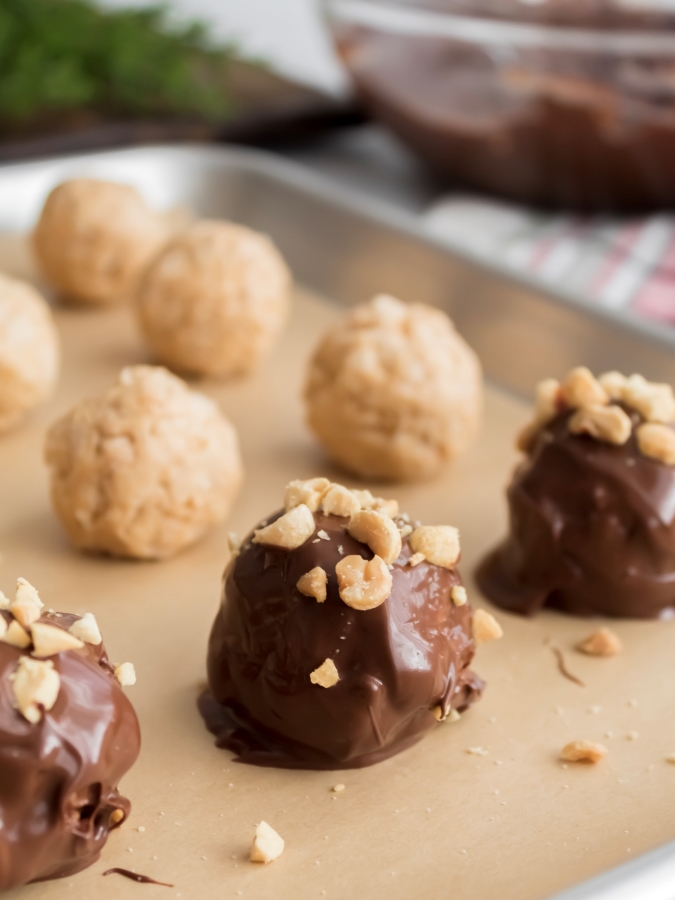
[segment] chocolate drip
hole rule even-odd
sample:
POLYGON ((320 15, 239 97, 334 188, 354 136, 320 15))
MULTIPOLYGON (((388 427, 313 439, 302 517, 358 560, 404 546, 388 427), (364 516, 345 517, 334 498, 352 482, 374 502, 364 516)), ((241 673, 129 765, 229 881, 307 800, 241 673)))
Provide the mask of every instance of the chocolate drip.
POLYGON ((479 697, 484 684, 468 668, 476 649, 471 634, 472 607, 455 607, 450 600, 451 587, 460 583, 458 572, 423 563, 415 567, 405 566, 411 552, 407 542, 394 566, 392 595, 378 608, 357 612, 339 598, 335 566, 344 556, 357 555, 370 560, 372 551, 346 533, 348 519, 315 514, 315 535, 294 551, 252 544, 250 535, 226 574, 223 601, 211 632, 208 655, 209 691, 199 699, 199 708, 218 745, 234 751, 241 762, 295 768, 336 769, 371 765, 412 745, 437 724, 432 708, 464 710, 479 697), (328 574, 327 598, 324 604, 298 593, 297 579, 318 565, 328 574), (310 683, 309 674, 328 658, 333 660, 340 676, 339 683, 327 689, 310 683), (322 529, 330 540, 317 539, 322 529))
POLYGON ((672 615, 675 607, 675 469, 639 452, 634 428, 644 420, 636 411, 623 407, 633 420, 634 430, 626 444, 617 447, 585 435, 572 435, 568 428, 569 411, 560 414, 540 432, 530 454, 518 467, 507 492, 511 525, 506 540, 481 563, 477 573, 478 584, 487 597, 506 610, 532 615, 545 605, 573 614, 649 618, 672 615))
POLYGON ((113 874, 117 874, 134 881, 138 883, 151 884, 173 888, 173 884, 166 883, 158 881, 148 876, 142 875, 120 867, 114 867, 102 872, 103 876, 107 876, 113 874))
MULTIPOLYGON (((136 759, 141 745, 136 713, 117 682, 103 645, 86 644, 82 649, 61 653, 51 658, 62 684, 55 706, 36 724, 31 724, 15 709, 11 678, 23 651, 0 641, 0 869, 0 891, 34 881, 69 876, 96 862, 111 830, 127 818, 131 804, 117 792, 117 784, 136 759)), ((68 629, 78 616, 46 612, 40 621, 68 629)), ((9 613, 1 613, 9 623, 9 613)))
POLYGON ((562 676, 581 687, 585 687, 584 682, 571 672, 567 667, 564 655, 561 649, 554 645, 550 645, 550 648, 556 660, 558 669, 562 676))

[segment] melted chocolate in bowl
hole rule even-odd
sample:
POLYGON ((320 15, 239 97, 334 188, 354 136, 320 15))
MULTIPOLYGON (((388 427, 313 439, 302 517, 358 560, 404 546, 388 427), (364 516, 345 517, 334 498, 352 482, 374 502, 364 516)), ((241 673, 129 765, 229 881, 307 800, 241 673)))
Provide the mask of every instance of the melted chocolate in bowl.
POLYGON ((199 706, 208 728, 217 736, 217 745, 234 751, 242 762, 291 768, 340 769, 374 764, 412 745, 439 723, 431 710, 440 704, 444 713, 465 709, 479 697, 484 683, 468 669, 476 648, 471 633, 472 607, 455 607, 449 599, 450 589, 461 582, 457 572, 423 563, 415 567, 404 566, 411 553, 406 540, 400 557, 393 565, 393 592, 381 606, 364 612, 353 609, 340 600, 335 567, 343 556, 357 555, 370 560, 374 553, 347 533, 348 519, 316 513, 314 535, 299 548, 292 551, 252 543, 250 534, 226 574, 223 602, 213 625, 208 652, 209 690, 200 698, 199 706), (301 594, 295 586, 300 577, 318 565, 328 573, 327 598, 323 604, 301 594), (340 676, 338 683, 327 689, 310 682, 310 674, 328 658, 333 660, 340 676), (322 529, 330 540, 316 537, 322 529))
MULTIPOLYGON (((15 708, 11 679, 22 651, 6 643, 0 643, 0 891, 27 883, 71 875, 96 862, 111 830, 121 824, 130 812, 130 802, 119 794, 116 785, 137 759, 140 747, 140 733, 135 711, 117 682, 103 645, 86 644, 82 649, 61 653, 51 658, 60 677, 60 691, 54 707, 36 724, 29 723, 15 708), (111 815, 118 809, 123 815, 118 822, 111 822, 111 815)), ((45 613, 39 621, 67 628, 79 617, 73 615, 45 613)), ((9 624, 9 614, 1 613, 9 624)))
POLYGON ((518 466, 507 492, 510 518, 509 534, 504 542, 483 561, 476 574, 480 588, 490 600, 505 609, 531 616, 545 605, 576 615, 598 615, 641 618, 671 617, 675 608, 675 468, 640 453, 634 430, 643 420, 633 409, 622 406, 634 422, 633 433, 624 445, 616 446, 570 432, 567 423, 572 412, 561 413, 540 432, 530 455, 518 466))
MULTIPOLYGON (((363 27, 345 26, 336 33, 337 45, 365 105, 410 147, 453 184, 531 204, 565 206, 585 210, 637 210, 672 206, 675 200, 675 82, 672 53, 645 55, 510 45, 506 34, 502 45, 488 46, 445 37, 388 34, 363 27)), ((657 34, 660 23, 658 17, 652 23, 657 34)))

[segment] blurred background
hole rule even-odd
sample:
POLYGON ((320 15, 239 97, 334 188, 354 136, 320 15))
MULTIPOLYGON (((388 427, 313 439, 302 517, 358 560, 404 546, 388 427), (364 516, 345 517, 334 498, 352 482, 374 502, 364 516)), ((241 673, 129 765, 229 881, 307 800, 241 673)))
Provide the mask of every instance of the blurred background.
MULTIPOLYGON (((223 40, 235 39, 242 52, 249 57, 264 59, 277 71, 288 77, 332 93, 339 93, 346 90, 347 81, 333 52, 331 42, 323 25, 318 0, 175 0, 170 5, 176 15, 200 19, 208 24, 214 37, 223 40)), ((146 0, 104 0, 103 5, 112 8, 141 8, 148 5, 146 0)))
POLYGON ((135 0, 0 0, 0 158, 5 161, 117 146, 170 141, 237 142, 277 152, 377 201, 412 212, 440 241, 478 258, 498 260, 545 282, 565 285, 583 300, 675 323, 675 229, 671 211, 675 206, 675 0, 174 0, 159 7, 135 0))

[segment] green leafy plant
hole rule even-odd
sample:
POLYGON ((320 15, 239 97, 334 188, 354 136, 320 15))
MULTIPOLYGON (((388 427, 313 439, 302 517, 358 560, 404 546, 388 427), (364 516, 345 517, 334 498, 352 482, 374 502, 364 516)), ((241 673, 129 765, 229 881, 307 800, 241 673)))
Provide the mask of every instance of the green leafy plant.
POLYGON ((90 110, 110 116, 196 116, 213 120, 223 117, 230 109, 227 87, 229 63, 237 56, 233 46, 212 44, 204 25, 199 23, 173 24, 164 5, 128 10, 103 11, 87 0, 0 0, 0 120, 19 125, 39 117, 90 110))

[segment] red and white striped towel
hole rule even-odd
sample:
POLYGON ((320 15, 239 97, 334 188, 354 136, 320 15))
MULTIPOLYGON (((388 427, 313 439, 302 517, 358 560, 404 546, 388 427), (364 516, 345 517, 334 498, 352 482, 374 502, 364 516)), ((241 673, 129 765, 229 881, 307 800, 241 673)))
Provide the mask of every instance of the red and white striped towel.
POLYGON ((605 216, 578 216, 537 212, 482 198, 458 196, 440 201, 425 214, 425 221, 430 231, 447 242, 540 279, 546 284, 565 287, 587 301, 615 309, 629 309, 647 317, 675 324, 675 215, 659 214, 643 218, 622 219, 605 216))

